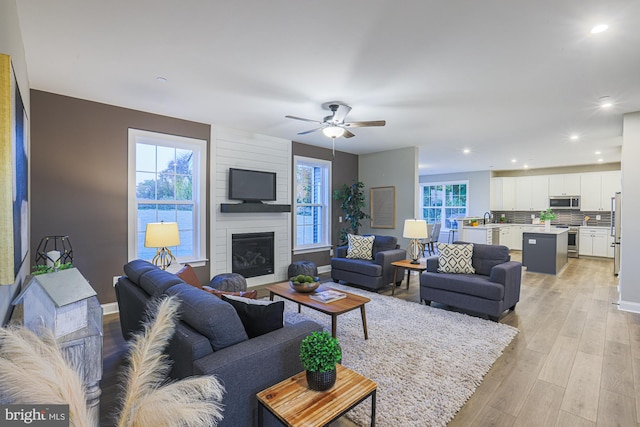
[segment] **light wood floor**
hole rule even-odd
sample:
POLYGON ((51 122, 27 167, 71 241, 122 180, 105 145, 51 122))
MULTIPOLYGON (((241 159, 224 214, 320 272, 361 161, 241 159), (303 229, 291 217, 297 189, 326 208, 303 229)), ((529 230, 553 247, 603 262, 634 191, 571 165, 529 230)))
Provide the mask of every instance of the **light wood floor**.
MULTIPOLYGON (((515 311, 504 315, 499 321, 518 328, 520 332, 496 362, 474 394, 448 425, 457 426, 640 426, 640 315, 617 311, 617 278, 612 273, 612 260, 570 259, 569 265, 557 276, 524 272, 520 300, 515 311)), ((117 315, 105 316, 104 363, 104 378, 102 383, 101 416, 102 426, 114 425, 107 416, 113 409, 118 383, 115 373, 119 368, 126 347, 120 333, 117 315)), ((395 293, 395 297, 419 302, 418 276, 413 275, 409 291, 405 290, 405 282, 395 293)), ((340 419, 334 426, 354 426, 348 420, 340 419)), ((519 260, 520 252, 512 252, 512 259, 519 260)))

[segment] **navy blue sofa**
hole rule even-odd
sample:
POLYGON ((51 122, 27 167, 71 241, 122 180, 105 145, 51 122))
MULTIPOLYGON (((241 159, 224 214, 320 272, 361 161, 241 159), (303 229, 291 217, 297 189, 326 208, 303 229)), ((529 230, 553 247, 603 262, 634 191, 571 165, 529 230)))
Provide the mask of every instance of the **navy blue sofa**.
MULTIPOLYGON (((397 242, 397 238, 392 236, 385 236, 375 235, 372 252, 373 260, 354 259, 346 258, 347 254, 347 246, 341 246, 336 249, 336 257, 331 259, 331 276, 334 282, 344 281, 347 284, 352 284, 377 291, 393 282, 394 278, 395 267, 390 263, 406 259, 406 251, 400 248, 397 242)), ((398 283, 402 281, 405 269, 403 268, 398 268, 396 279, 398 283)))
MULTIPOLYGON (((257 425, 257 406, 256 393, 302 371, 299 353, 300 341, 312 332, 322 330, 322 326, 315 322, 306 320, 291 324, 287 322, 286 313, 284 327, 260 336, 249 339, 235 310, 230 304, 207 292, 186 284, 174 274, 164 271, 143 260, 136 260, 124 265, 125 276, 121 277, 116 284, 116 294, 119 307, 122 332, 125 339, 129 339, 132 333, 140 331, 145 311, 150 300, 163 295, 177 295, 182 302, 180 309, 180 318, 173 338, 166 352, 173 363, 170 377, 178 379, 194 375, 216 375, 225 387, 223 420, 219 423, 219 427, 252 426, 257 425)), ((273 416, 265 412, 265 425, 279 425, 273 416)))
MULTIPOLYGON (((498 321, 505 309, 514 310, 520 295, 522 266, 520 262, 511 261, 508 247, 500 245, 473 244, 472 266, 475 270, 475 274, 455 274, 438 272, 438 256, 428 257, 425 271, 420 275, 420 299, 428 305, 433 301, 447 305, 487 315, 491 320, 498 321)), ((455 245, 467 242, 454 242, 455 245)))

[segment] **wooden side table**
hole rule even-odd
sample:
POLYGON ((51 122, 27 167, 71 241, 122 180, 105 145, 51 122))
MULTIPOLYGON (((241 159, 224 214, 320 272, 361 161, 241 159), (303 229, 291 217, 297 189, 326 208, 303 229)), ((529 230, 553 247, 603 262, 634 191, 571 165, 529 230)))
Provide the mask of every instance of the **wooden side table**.
POLYGON ((312 390, 308 388, 305 371, 295 375, 257 394, 258 406, 258 426, 262 427, 264 423, 264 407, 268 410, 287 426, 293 427, 298 426, 310 427, 315 426, 324 426, 340 417, 366 399, 371 395, 371 426, 375 427, 376 394, 377 383, 339 364, 337 368, 337 377, 336 384, 329 390, 322 392, 312 390))
POLYGON ((411 271, 418 271, 419 273, 426 270, 426 262, 422 262, 422 261, 418 264, 412 264, 410 260, 403 260, 399 261, 391 262, 391 265, 395 266, 394 277, 392 284, 393 285, 392 292, 393 296, 395 291, 396 286, 397 276, 397 272, 398 268, 405 268, 407 271, 407 284, 406 289, 409 290, 409 284, 411 275, 411 271))

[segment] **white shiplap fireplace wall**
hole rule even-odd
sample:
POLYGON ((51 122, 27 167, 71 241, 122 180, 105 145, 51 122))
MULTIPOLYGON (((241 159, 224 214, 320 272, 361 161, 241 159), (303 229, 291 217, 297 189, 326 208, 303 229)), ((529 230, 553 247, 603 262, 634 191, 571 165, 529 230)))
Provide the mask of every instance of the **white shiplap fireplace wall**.
POLYGON ((233 234, 265 232, 275 232, 274 253, 274 274, 246 279, 249 287, 273 282, 286 280, 288 267, 291 261, 291 213, 220 213, 220 203, 241 203, 228 199, 228 168, 237 168, 273 172, 277 172, 277 201, 267 203, 284 204, 291 204, 291 169, 292 141, 218 127, 212 127, 211 144, 211 237, 210 241, 211 267, 211 277, 221 273, 232 272, 231 255, 231 240, 233 234))

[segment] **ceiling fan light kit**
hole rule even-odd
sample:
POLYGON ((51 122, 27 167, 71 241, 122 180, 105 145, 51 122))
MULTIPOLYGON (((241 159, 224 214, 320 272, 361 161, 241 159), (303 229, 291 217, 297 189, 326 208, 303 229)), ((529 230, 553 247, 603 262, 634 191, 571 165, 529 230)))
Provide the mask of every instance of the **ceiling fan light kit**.
POLYGON ((343 136, 345 133, 345 129, 338 126, 330 126, 323 128, 322 133, 326 136, 332 138, 337 138, 343 136))

